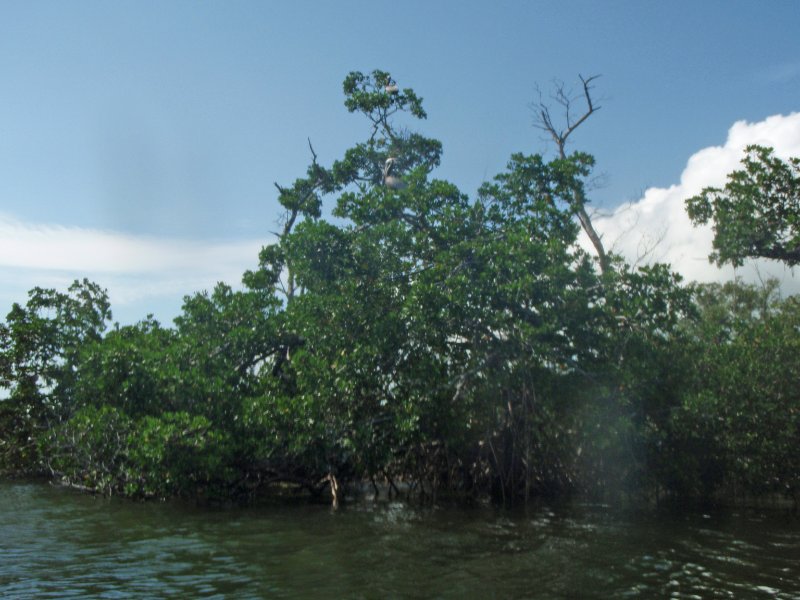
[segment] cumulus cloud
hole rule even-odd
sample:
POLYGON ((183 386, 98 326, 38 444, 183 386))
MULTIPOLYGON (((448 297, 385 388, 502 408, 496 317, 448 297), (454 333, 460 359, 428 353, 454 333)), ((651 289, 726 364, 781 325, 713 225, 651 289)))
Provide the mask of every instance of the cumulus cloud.
POLYGON ((255 266, 260 248, 268 240, 253 240, 207 243, 190 240, 163 239, 82 228, 22 222, 0 213, 0 301, 3 307, 10 307, 11 302, 24 302, 27 290, 37 286, 64 289, 75 279, 86 277, 107 288, 116 317, 125 322, 137 320, 151 311, 168 320, 178 312, 183 295, 210 288, 220 281, 237 286, 244 271, 255 266))
MULTIPOLYGON (((727 267, 721 269, 707 262, 712 249, 713 233, 710 226, 694 228, 686 214, 684 202, 708 186, 724 186, 728 173, 739 168, 746 145, 755 144, 773 147, 777 156, 785 159, 792 156, 800 156, 800 112, 787 115, 776 115, 755 123, 740 121, 733 124, 723 145, 702 149, 689 158, 679 182, 667 188, 648 188, 640 200, 620 206, 609 215, 595 215, 593 222, 607 248, 623 256, 633 264, 646 264, 654 262, 667 262, 688 281, 712 282, 729 280, 736 276, 753 283, 772 277, 779 278, 784 293, 800 293, 800 275, 774 261, 754 260, 739 269, 727 267)), ((585 237, 581 243, 588 249, 592 248, 585 237)))

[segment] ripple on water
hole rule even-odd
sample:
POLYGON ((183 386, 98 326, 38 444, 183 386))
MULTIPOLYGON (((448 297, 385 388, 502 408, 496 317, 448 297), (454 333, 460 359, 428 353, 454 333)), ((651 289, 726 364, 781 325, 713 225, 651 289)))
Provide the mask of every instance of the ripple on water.
POLYGON ((671 517, 653 514, 645 518, 614 514, 604 507, 528 511, 416 509, 399 502, 349 506, 335 513, 316 505, 275 506, 262 509, 205 511, 172 504, 145 504, 97 499, 39 485, 0 482, 0 596, 34 598, 208 597, 223 598, 328 596, 333 597, 551 598, 555 597, 800 598, 800 522, 766 515, 671 517))

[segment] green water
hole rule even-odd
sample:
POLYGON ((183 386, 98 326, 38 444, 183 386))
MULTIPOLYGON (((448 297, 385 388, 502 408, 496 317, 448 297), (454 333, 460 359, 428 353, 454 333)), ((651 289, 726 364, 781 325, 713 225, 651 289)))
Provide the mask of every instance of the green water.
POLYGON ((199 598, 645 598, 800 598, 800 520, 785 514, 747 511, 680 516, 657 514, 631 516, 587 506, 509 512, 489 509, 411 508, 399 503, 349 505, 335 512, 324 506, 299 503, 250 509, 202 510, 175 504, 144 504, 95 498, 41 483, 0 483, 0 596, 7 598, 199 598))

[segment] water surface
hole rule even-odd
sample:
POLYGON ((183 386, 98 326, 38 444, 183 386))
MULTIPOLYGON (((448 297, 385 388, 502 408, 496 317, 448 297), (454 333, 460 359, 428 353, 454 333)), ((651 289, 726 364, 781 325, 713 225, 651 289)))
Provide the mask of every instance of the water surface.
POLYGON ((616 513, 605 508, 580 505, 557 509, 539 508, 511 512, 491 509, 413 508, 398 502, 362 503, 333 511, 324 506, 300 502, 248 509, 200 509, 172 503, 138 503, 117 499, 102 499, 39 483, 0 482, 0 596, 11 598, 160 598, 164 597, 287 598, 800 598, 800 521, 787 513, 748 511, 684 515, 616 513))

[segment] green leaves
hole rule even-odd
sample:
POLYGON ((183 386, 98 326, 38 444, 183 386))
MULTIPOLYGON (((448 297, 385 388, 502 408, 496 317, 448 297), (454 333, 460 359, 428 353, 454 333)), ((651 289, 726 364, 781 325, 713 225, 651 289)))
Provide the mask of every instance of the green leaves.
POLYGON ((210 495, 229 492, 213 487, 225 482, 230 473, 226 466, 230 461, 228 454, 230 446, 226 436, 215 430, 208 419, 183 412, 164 412, 160 415, 132 419, 121 410, 108 406, 86 407, 78 411, 70 420, 46 434, 41 441, 48 470, 63 483, 106 495, 121 494, 137 498, 164 498, 174 496, 193 496, 196 500, 198 492, 210 495))
POLYGON ((387 71, 374 70, 369 76, 359 72, 352 72, 344 79, 343 88, 346 97, 345 105, 349 112, 362 112, 377 126, 388 126, 388 119, 398 111, 407 111, 419 119, 425 119, 427 115, 422 107, 422 99, 416 96, 412 89, 406 88, 401 91, 387 71))
MULTIPOLYGON (((276 482, 293 482, 317 494, 332 478, 344 485, 380 477, 404 480, 423 494, 445 491, 491 497, 505 503, 535 495, 564 495, 578 490, 608 500, 611 493, 705 495, 733 482, 753 491, 800 490, 800 464, 795 457, 800 420, 797 391, 800 320, 797 301, 776 299, 774 286, 761 291, 734 283, 718 286, 685 286, 666 264, 633 269, 595 243, 601 272, 578 244, 579 221, 588 233, 584 184, 595 163, 581 152, 549 161, 538 155, 512 154, 506 168, 469 199, 455 184, 432 177, 441 157, 441 143, 397 125, 405 113, 424 119, 421 99, 382 71, 349 74, 344 84, 346 108, 368 118, 367 137, 325 168, 310 145, 311 165, 289 188, 276 185, 284 216, 276 241, 260 250, 258 269, 245 273, 241 291, 224 284, 187 297, 172 328, 151 319, 103 333, 111 312, 104 292, 89 282, 76 283, 67 293, 35 288, 26 307, 15 305, 0 328, 0 381, 10 397, 0 401, 0 470, 49 473, 65 482, 98 492, 143 498, 172 496, 249 498, 276 482), (329 199, 333 219, 323 217, 329 199)), ((778 252, 792 265, 797 223, 797 161, 779 162, 768 150, 753 147, 742 171, 732 174, 724 191, 710 189, 687 203, 696 223, 715 219, 719 261, 778 252)))
POLYGON ((40 468, 36 439, 40 431, 70 414, 74 408, 74 397, 77 373, 83 347, 99 340, 111 315, 108 299, 105 290, 87 280, 73 282, 66 293, 50 289, 35 288, 29 292, 29 299, 25 306, 14 304, 0 328, 0 386, 7 390, 8 398, 0 402, 0 471, 7 469, 37 472, 40 468))
POLYGON ((746 147, 746 155, 742 161, 743 169, 730 173, 725 188, 707 187, 698 195, 686 200, 687 213, 694 224, 713 223, 715 237, 713 243, 714 251, 708 258, 719 265, 728 263, 740 267, 746 258, 768 258, 783 261, 792 266, 800 263, 800 157, 783 161, 775 157, 772 149, 754 145, 746 147))
MULTIPOLYGON (((800 491, 800 464, 796 450, 800 432, 800 393, 796 382, 800 379, 800 364, 797 360, 800 350, 800 304, 797 297, 782 300, 776 296, 774 283, 763 288, 732 282, 723 286, 713 285, 699 287, 697 291, 703 317, 692 330, 698 338, 693 347, 693 378, 685 382, 683 406, 676 417, 684 429, 690 429, 706 449, 706 463, 692 459, 700 474, 712 464, 718 473, 716 484, 731 494, 783 493, 796 496, 800 491)), ((690 479, 692 471, 687 468, 683 480, 690 479)))

